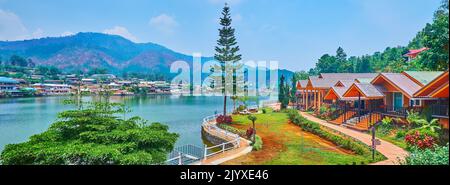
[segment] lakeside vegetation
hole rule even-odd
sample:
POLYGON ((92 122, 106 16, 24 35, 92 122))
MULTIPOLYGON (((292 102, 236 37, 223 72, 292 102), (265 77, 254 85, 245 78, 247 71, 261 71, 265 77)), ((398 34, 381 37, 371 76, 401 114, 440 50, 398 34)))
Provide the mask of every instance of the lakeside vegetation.
MULTIPOLYGON (((5 147, 0 156, 0 164, 9 165, 22 165, 26 164, 45 165, 128 165, 163 164, 166 160, 168 153, 173 150, 174 145, 178 138, 178 134, 168 132, 168 126, 158 123, 147 124, 147 121, 139 117, 132 117, 125 120, 125 115, 128 111, 124 105, 115 103, 103 102, 89 102, 78 104, 77 109, 65 111, 58 114, 58 120, 52 124, 48 130, 42 133, 30 137, 29 141, 17 144, 10 144, 5 147)), ((65 103, 75 103, 72 100, 65 103)))

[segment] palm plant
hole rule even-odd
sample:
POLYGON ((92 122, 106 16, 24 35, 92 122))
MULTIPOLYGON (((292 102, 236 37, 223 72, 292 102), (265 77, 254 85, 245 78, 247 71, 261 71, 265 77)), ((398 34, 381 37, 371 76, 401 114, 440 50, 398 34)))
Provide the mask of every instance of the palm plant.
POLYGON ((420 120, 424 119, 418 114, 420 113, 413 111, 415 110, 410 110, 412 111, 407 111, 407 120, 410 125, 416 125, 414 126, 420 125, 420 120))
POLYGON ((423 130, 428 130, 432 132, 432 133, 436 133, 437 131, 441 129, 441 128, 438 122, 438 119, 434 119, 429 122, 424 119, 422 119, 417 122, 421 124, 421 125, 420 129, 423 130))
POLYGON ((256 123, 257 117, 254 115, 250 115, 247 117, 251 122, 252 120, 253 128, 253 134, 252 138, 253 142, 255 142, 255 138, 256 132, 255 121, 256 123))

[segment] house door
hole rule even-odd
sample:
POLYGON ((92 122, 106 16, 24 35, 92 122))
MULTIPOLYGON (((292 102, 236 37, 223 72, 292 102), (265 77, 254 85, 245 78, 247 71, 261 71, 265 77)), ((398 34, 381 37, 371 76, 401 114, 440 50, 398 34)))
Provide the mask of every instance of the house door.
POLYGON ((393 95, 393 107, 394 111, 398 111, 402 109, 401 108, 403 107, 403 97, 402 93, 396 92, 394 92, 393 95))

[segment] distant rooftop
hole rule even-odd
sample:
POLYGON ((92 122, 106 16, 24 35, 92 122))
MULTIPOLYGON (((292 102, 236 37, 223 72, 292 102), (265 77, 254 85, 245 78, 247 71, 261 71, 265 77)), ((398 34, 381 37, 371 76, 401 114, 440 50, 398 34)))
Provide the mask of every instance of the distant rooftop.
POLYGON ((382 73, 381 75, 383 76, 390 81, 396 86, 402 90, 406 93, 411 97, 412 97, 414 93, 421 89, 421 86, 412 80, 402 73, 382 73))
POLYGON ((20 83, 18 81, 11 78, 5 77, 0 77, 0 83, 2 83, 15 84, 20 83))
POLYGON ((405 71, 404 73, 415 79, 421 83, 423 84, 421 85, 426 85, 443 73, 443 71, 405 71))
POLYGON ((377 73, 321 73, 319 77, 325 79, 330 79, 347 80, 354 80, 360 78, 374 78, 379 74, 377 73))

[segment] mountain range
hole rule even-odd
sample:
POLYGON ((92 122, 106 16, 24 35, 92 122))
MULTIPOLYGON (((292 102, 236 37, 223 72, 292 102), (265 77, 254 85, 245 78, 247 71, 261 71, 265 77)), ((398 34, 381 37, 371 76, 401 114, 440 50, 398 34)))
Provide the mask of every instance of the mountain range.
MULTIPOLYGON (((175 75, 170 73, 170 65, 175 61, 186 61, 192 66, 192 56, 176 52, 163 46, 153 43, 135 43, 120 36, 100 33, 90 33, 79 33, 75 35, 60 37, 51 37, 20 41, 0 41, 0 57, 4 59, 14 55, 18 55, 31 60, 37 65, 54 66, 66 72, 71 72, 79 70, 86 72, 95 68, 103 68, 114 74, 120 74, 125 71, 127 72, 148 73, 157 73, 165 75, 170 78, 175 75)), ((280 70, 280 73, 290 78, 293 73, 287 70, 280 70)), ((202 57, 202 62, 211 61, 213 57, 202 57)))

